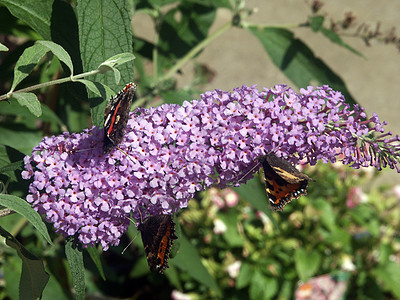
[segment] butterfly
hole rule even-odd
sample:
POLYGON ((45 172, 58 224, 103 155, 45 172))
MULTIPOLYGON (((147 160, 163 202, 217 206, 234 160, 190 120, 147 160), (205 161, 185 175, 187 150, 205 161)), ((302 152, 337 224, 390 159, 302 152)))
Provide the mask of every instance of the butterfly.
POLYGON ((168 260, 172 245, 177 238, 175 234, 175 224, 171 215, 165 215, 161 214, 159 215, 151 216, 144 220, 145 221, 138 226, 138 229, 141 233, 142 240, 144 247, 148 264, 151 272, 157 270, 161 274, 169 267, 168 260))
POLYGON ((267 154, 258 158, 264 170, 266 189, 269 199, 271 208, 276 211, 283 211, 284 206, 292 200, 306 194, 306 189, 308 185, 308 181, 312 179, 299 171, 291 164, 287 161, 278 157, 274 154, 267 154))
POLYGON ((104 154, 108 153, 116 146, 120 143, 124 135, 125 128, 129 117, 130 107, 133 100, 134 94, 136 90, 136 85, 133 83, 129 83, 115 97, 111 98, 105 109, 104 122, 104 131, 103 150, 104 154))

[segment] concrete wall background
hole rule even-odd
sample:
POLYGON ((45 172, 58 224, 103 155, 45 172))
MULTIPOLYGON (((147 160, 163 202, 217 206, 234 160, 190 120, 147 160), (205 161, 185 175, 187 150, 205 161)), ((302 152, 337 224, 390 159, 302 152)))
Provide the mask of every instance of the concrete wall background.
MULTIPOLYGON (((295 36, 301 39, 314 51, 314 55, 320 58, 338 74, 342 77, 353 96, 366 110, 369 115, 376 111, 381 120, 386 120, 389 124, 386 128, 400 135, 400 52, 392 45, 386 45, 376 41, 372 41, 372 47, 367 47, 359 38, 343 37, 344 41, 363 54, 365 58, 360 57, 337 45, 307 28, 293 29, 295 36)), ((285 83, 292 86, 291 82, 272 64, 259 41, 255 37, 245 30, 233 28, 221 36, 207 47, 196 60, 207 65, 216 73, 214 80, 205 86, 204 91, 217 89, 230 90, 236 86, 258 84, 259 88, 266 87, 270 88, 276 84, 285 83)), ((381 21, 381 31, 386 32, 394 26, 400 34, 400 0, 355 0, 351 1, 341 0, 335 1, 325 1, 322 11, 328 12, 331 19, 341 20, 346 12, 352 11, 357 18, 357 22, 371 24, 371 29, 375 27, 376 22, 381 21)), ((307 16, 311 13, 307 1, 291 0, 271 1, 261 0, 247 0, 246 7, 257 8, 258 12, 246 19, 247 22, 272 25, 297 24, 305 21, 307 16)), ((134 17, 133 23, 135 34, 150 40, 154 38, 152 21, 143 16, 134 17)), ((374 184, 400 184, 400 175, 393 170, 386 170, 375 180, 374 184)), ((189 82, 192 77, 193 65, 188 64, 182 69, 183 73, 177 76, 179 85, 183 86, 189 82)), ((231 19, 231 12, 222 9, 218 13, 217 21, 212 28, 212 32, 216 30, 231 19)))

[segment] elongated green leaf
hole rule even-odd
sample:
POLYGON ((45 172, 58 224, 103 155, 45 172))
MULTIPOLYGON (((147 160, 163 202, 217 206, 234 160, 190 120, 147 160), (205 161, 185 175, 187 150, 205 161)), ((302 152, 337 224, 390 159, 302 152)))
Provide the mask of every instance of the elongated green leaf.
POLYGON ((49 41, 39 41, 36 43, 42 45, 50 51, 61 61, 65 63, 70 70, 72 76, 73 74, 73 66, 71 58, 67 52, 59 45, 53 42, 49 41))
POLYGON ((20 161, 8 164, 4 166, 0 167, 0 173, 3 174, 9 174, 7 173, 12 172, 22 168, 23 164, 23 162, 22 160, 20 161))
POLYGON ((54 277, 56 276, 51 276, 49 280, 43 293, 42 299, 48 299, 67 300, 71 300, 71 297, 67 297, 70 295, 66 295, 65 289, 64 291, 62 287, 63 282, 58 281, 59 278, 54 277))
MULTIPOLYGON (((19 123, 24 124, 29 128, 36 129, 35 120, 36 122, 37 117, 32 114, 27 107, 22 106, 16 101, 11 101, 9 102, 0 102, 0 110, 3 115, 9 115, 18 116, 19 123)), ((42 113, 40 119, 44 121, 54 123, 52 124, 62 126, 64 125, 60 118, 46 105, 40 102, 42 113)))
POLYGON ((320 30, 322 26, 324 21, 324 17, 322 16, 314 16, 310 18, 310 26, 313 31, 316 32, 320 30))
POLYGON ((214 279, 208 272, 201 262, 201 258, 199 254, 197 249, 188 241, 184 235, 181 235, 179 238, 180 244, 180 251, 178 255, 171 261, 171 265, 172 264, 187 272, 189 276, 201 283, 207 286, 215 291, 217 295, 222 296, 221 291, 218 286, 214 279))
POLYGON ((134 60, 135 56, 133 54, 129 53, 122 53, 117 55, 116 55, 108 59, 99 66, 98 69, 102 72, 100 73, 105 73, 111 70, 114 74, 115 83, 118 84, 121 78, 121 75, 119 71, 116 67, 119 65, 126 63, 126 62, 134 60))
POLYGON ((101 96, 102 98, 107 100, 111 98, 111 96, 117 94, 113 91, 107 86, 99 82, 93 82, 88 80, 83 79, 77 80, 76 81, 85 85, 90 91, 98 96, 101 96))
POLYGON ((375 275, 379 283, 380 281, 381 283, 385 289, 391 291, 398 298, 400 298, 400 284, 399 286, 400 278, 400 266, 397 262, 388 261, 386 264, 382 265, 371 272, 375 275))
POLYGON ((101 261, 99 252, 97 250, 95 247, 88 247, 86 249, 96 266, 100 274, 104 281, 106 279, 101 261))
POLYGON ((205 39, 215 19, 216 13, 215 7, 204 1, 181 1, 179 5, 168 11, 163 18, 163 21, 160 25, 160 34, 158 46, 160 50, 159 53, 159 70, 162 71, 169 68, 174 64, 176 60, 182 57, 190 51, 195 46, 205 39), (176 15, 180 15, 180 18, 176 18, 176 15))
POLYGON ((237 188, 236 187, 232 188, 240 195, 240 197, 247 201, 258 210, 264 212, 269 218, 274 225, 275 229, 279 230, 279 226, 273 216, 270 208, 269 207, 269 200, 264 188, 262 188, 257 178, 254 178, 237 188))
POLYGON ((233 210, 226 212, 217 214, 217 217, 221 219, 227 227, 227 229, 223 234, 224 238, 228 244, 232 247, 243 247, 245 241, 241 235, 239 234, 237 226, 237 213, 233 210))
POLYGON ((131 53, 121 53, 116 55, 115 55, 107 59, 106 61, 102 62, 98 68, 99 70, 104 67, 108 67, 113 68, 117 67, 126 63, 134 60, 136 56, 131 53))
POLYGON ((10 92, 15 90, 15 87, 25 78, 29 75, 43 57, 46 54, 47 50, 44 46, 39 44, 36 44, 26 49, 18 60, 14 69, 14 78, 10 92))
POLYGON ((39 214, 23 199, 12 195, 0 194, 0 204, 4 206, 13 210, 19 214, 25 217, 51 245, 53 244, 49 235, 46 227, 39 214))
POLYGON ((36 1, 28 0, 0 0, 0 4, 2 4, 7 7, 12 14, 27 24, 42 36, 44 39, 49 40, 51 39, 51 35, 50 26, 51 22, 52 10, 53 1, 43 0, 34 0, 36 1))
POLYGON ((300 278, 302 281, 306 281, 316 273, 320 265, 321 260, 321 256, 319 252, 314 250, 308 251, 306 249, 302 248, 297 248, 295 254, 295 259, 296 269, 300 278))
POLYGON ((0 145, 0 173, 5 175, 9 177, 12 181, 17 181, 17 175, 15 171, 18 170, 22 170, 24 154, 13 148, 8 146, 0 145))
POLYGON ((13 98, 17 99, 18 103, 23 106, 26 106, 32 114, 38 117, 42 115, 41 105, 38 99, 35 94, 31 93, 13 93, 13 98))
POLYGON ((312 204, 321 214, 321 218, 322 224, 326 226, 330 231, 335 231, 333 230, 337 227, 335 217, 336 216, 334 212, 331 204, 323 199, 316 199, 316 200, 312 202, 312 204))
POLYGON ((35 299, 40 298, 45 287, 49 279, 49 274, 45 271, 43 262, 27 250, 8 232, 1 227, 0 228, 0 235, 6 238, 6 244, 16 250, 18 254, 22 261, 22 269, 19 288, 19 295, 20 299, 35 299))
POLYGON ((349 50, 355 54, 362 57, 364 56, 358 51, 353 48, 342 40, 340 36, 338 34, 327 28, 322 27, 320 30, 320 32, 324 34, 324 36, 325 36, 334 43, 338 44, 338 45, 343 47, 349 50))
POLYGON ((270 299, 277 293, 278 289, 278 284, 276 280, 277 279, 270 278, 261 273, 261 272, 257 270, 252 274, 251 281, 249 292, 250 299, 254 300, 263 299, 270 299))
POLYGON ((75 245, 72 240, 68 240, 65 246, 65 252, 70 270, 72 275, 73 285, 75 289, 76 293, 76 299, 80 300, 84 300, 85 296, 85 278, 83 258, 83 253, 75 245))
POLYGON ((0 51, 7 51, 10 49, 4 45, 0 43, 0 51))
POLYGON ((1 143, 5 145, 9 146, 25 154, 29 154, 32 152, 32 148, 40 142, 42 138, 41 134, 38 130, 34 131, 21 125, 10 124, 6 124, 2 123, 4 124, 0 124, 0 131, 1 143), (25 141, 22 144, 21 141, 25 141))
POLYGON ((240 289, 249 285, 251 281, 252 275, 253 273, 254 275, 254 270, 253 266, 245 262, 241 265, 241 266, 238 277, 236 283, 236 288, 240 289))
POLYGON ((348 103, 354 104, 356 103, 351 95, 342 79, 327 66, 323 61, 316 57, 312 51, 300 40, 295 38, 292 32, 284 29, 265 27, 261 28, 254 26, 248 26, 247 29, 258 38, 273 62, 297 87, 305 87, 309 85, 314 81, 321 85, 329 85, 330 87, 343 93, 348 103))
MULTIPOLYGON (((126 52, 133 53, 132 40, 131 19, 129 13, 128 1, 120 0, 113 1, 101 0, 79 0, 77 7, 79 30, 80 49, 84 71, 96 70, 100 64, 115 55, 126 52)), ((120 90, 127 83, 133 81, 133 63, 129 62, 118 68, 121 73, 121 82, 116 85, 114 74, 108 73, 95 75, 93 80, 107 85, 114 91, 120 90)), ((105 104, 99 106, 100 100, 92 99, 91 107, 92 121, 94 125, 101 125, 104 121, 104 112, 105 104)), ((91 93, 89 97, 94 97, 91 93)))

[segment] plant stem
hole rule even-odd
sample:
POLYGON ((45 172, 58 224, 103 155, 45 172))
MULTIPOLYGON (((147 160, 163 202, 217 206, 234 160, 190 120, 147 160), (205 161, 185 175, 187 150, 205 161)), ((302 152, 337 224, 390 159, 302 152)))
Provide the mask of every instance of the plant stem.
POLYGON ((93 75, 100 73, 100 71, 98 70, 95 70, 91 71, 76 75, 55 80, 31 86, 26 88, 11 92, 8 93, 0 96, 0 101, 7 99, 8 99, 15 93, 21 93, 28 92, 46 87, 50 86, 67 82, 72 82, 78 79, 93 75))
POLYGON ((161 76, 157 82, 161 82, 166 80, 172 77, 179 69, 196 55, 215 39, 223 33, 232 27, 232 22, 228 22, 212 34, 210 35, 190 51, 183 57, 179 60, 177 62, 165 75, 161 76))

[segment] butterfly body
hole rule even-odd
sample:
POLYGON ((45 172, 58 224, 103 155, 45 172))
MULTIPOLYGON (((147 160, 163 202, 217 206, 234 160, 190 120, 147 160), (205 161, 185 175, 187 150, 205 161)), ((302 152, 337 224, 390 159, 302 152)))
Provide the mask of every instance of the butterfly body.
POLYGON ((133 83, 129 83, 125 88, 109 101, 105 110, 104 121, 104 133, 103 150, 104 154, 108 153, 116 146, 120 143, 124 135, 126 125, 129 118, 130 107, 133 100, 134 94, 136 90, 136 85, 133 83))
POLYGON ((259 159, 264 171, 266 189, 269 199, 271 208, 276 211, 283 211, 284 206, 292 200, 306 194, 306 189, 308 185, 308 181, 312 179, 299 171, 291 164, 287 161, 278 157, 274 154, 269 154, 259 157, 259 159))
POLYGON ((149 267, 152 272, 156 270, 162 274, 168 266, 168 260, 172 245, 177 236, 175 234, 175 224, 171 215, 164 215, 160 214, 160 215, 151 216, 144 220, 144 222, 138 226, 138 229, 141 233, 143 243, 149 267))

